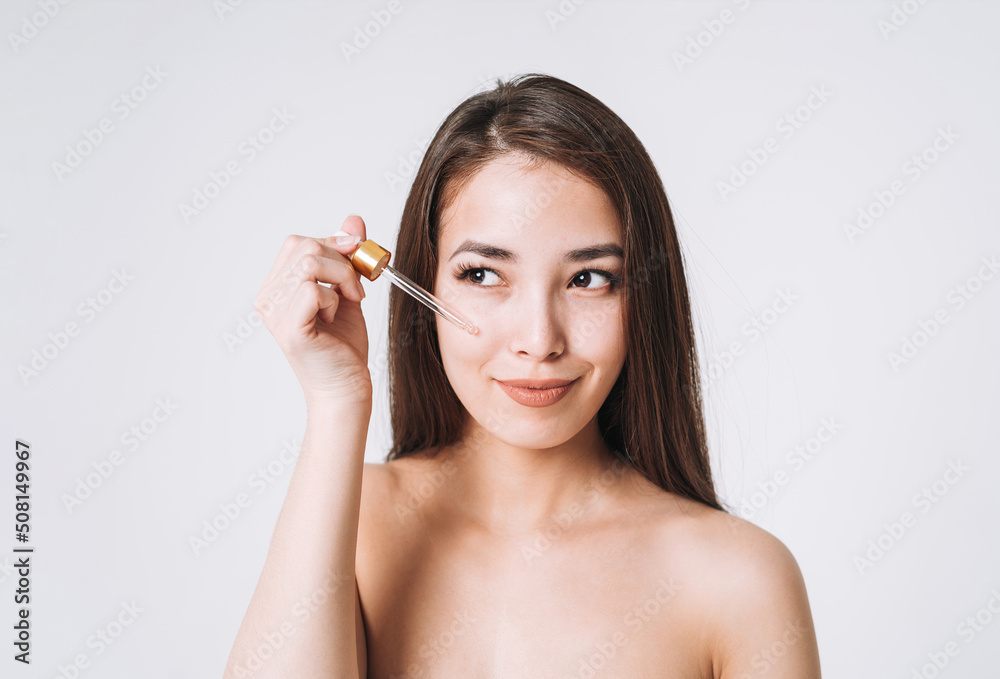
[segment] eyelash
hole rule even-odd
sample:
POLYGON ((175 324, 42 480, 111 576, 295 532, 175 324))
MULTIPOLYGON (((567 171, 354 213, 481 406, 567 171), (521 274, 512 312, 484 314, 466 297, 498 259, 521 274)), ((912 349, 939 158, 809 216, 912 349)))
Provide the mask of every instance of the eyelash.
MULTIPOLYGON (((612 290, 616 289, 620 281, 619 277, 606 270, 600 269, 583 269, 574 274, 573 280, 582 273, 590 272, 599 274, 604 277, 609 281, 607 285, 600 288, 589 288, 591 289, 601 289, 605 287, 612 290)), ((495 270, 485 267, 479 267, 471 265, 460 265, 456 271, 455 278, 459 280, 467 280, 471 271, 489 271, 497 274, 495 270)), ((469 281, 470 284, 480 287, 498 287, 496 286, 486 286, 469 281)), ((588 288, 579 288, 583 290, 588 288)))

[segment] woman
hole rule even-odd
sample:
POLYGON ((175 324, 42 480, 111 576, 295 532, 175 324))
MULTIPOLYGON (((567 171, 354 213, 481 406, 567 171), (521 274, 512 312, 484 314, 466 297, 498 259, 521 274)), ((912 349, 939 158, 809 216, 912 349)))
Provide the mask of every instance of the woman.
MULTIPOLYGON (((306 393, 307 432, 261 576, 229 659, 226 677, 688 677, 734 679, 759 676, 819 679, 819 655, 806 591, 796 560, 776 537, 722 509, 713 488, 703 421, 695 343, 681 253, 662 182, 643 146, 621 119, 588 93, 558 78, 528 73, 466 100, 446 119, 430 144, 407 199, 393 259, 394 267, 470 317, 480 330, 472 337, 392 287, 390 296, 389 367, 393 445, 385 465, 362 462, 373 400, 360 278, 348 261, 358 239, 288 237, 257 298, 256 309, 281 346, 306 393)), ((366 240, 365 222, 352 214, 341 230, 366 240)))

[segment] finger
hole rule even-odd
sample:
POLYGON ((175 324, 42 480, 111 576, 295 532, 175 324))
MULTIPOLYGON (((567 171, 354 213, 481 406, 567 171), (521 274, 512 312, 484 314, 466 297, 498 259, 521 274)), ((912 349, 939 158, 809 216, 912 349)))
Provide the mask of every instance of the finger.
POLYGON ((345 219, 341 226, 341 230, 351 234, 359 236, 361 241, 367 240, 365 221, 358 215, 351 214, 345 219))
POLYGON ((298 245, 286 263, 284 270, 279 274, 281 281, 276 281, 272 284, 283 284, 296 289, 302 280, 313 280, 343 286, 348 297, 358 302, 363 295, 363 291, 353 266, 349 259, 319 239, 307 238, 298 245), (351 284, 345 284, 350 279, 354 279, 351 284))
POLYGON ((333 321, 341 299, 335 290, 321 285, 314 281, 303 281, 296 291, 291 301, 284 321, 294 330, 299 331, 313 327, 317 316, 325 322, 329 323, 333 321))
POLYGON ((332 247, 333 243, 327 239, 320 239, 295 235, 289 235, 286 240, 262 288, 267 286, 280 279, 291 282, 296 286, 302 279, 298 267, 301 260, 305 255, 309 254, 341 261, 347 266, 354 267, 350 264, 349 255, 354 248, 343 248, 339 250, 332 247))
POLYGON ((359 236, 341 231, 322 239, 323 243, 343 254, 345 260, 351 263, 351 267, 355 274, 355 279, 358 283, 359 288, 364 289, 361 285, 362 276, 361 272, 354 268, 352 255, 359 246, 359 236), (338 239, 345 242, 337 243, 338 239))
MULTIPOLYGON (((334 246, 343 253, 346 249, 345 255, 348 256, 356 249, 355 245, 348 244, 342 247, 336 244, 336 235, 344 233, 353 235, 358 237, 358 242, 364 242, 367 238, 367 232, 364 220, 358 215, 351 214, 347 217, 342 224, 340 230, 333 236, 334 246)), ((360 282, 362 275, 358 272, 357 277, 360 282)))
POLYGON ((339 288, 329 287, 319 283, 321 303, 316 317, 326 324, 332 324, 335 319, 336 313, 345 299, 339 292, 339 288))
POLYGON ((326 256, 308 253, 302 256, 294 265, 296 284, 303 280, 311 280, 337 286, 345 297, 359 303, 364 296, 364 292, 356 276, 356 271, 351 264, 342 258, 332 259, 326 256))
MULTIPOLYGON (((346 262, 350 262, 349 257, 356 249, 357 245, 350 243, 338 245, 334 236, 321 239, 311 238, 295 234, 291 234, 286 237, 278 254, 261 287, 261 292, 282 275, 287 280, 293 280, 297 278, 293 268, 288 266, 290 261, 295 261, 303 254, 308 252, 325 255, 337 259, 334 253, 343 257, 346 262), (320 247, 315 246, 311 241, 317 243, 320 247)), ((363 219, 357 215, 349 215, 342 225, 341 232, 358 236, 358 242, 366 240, 366 229, 363 219)), ((361 274, 356 272, 355 278, 360 284, 361 274)))
POLYGON ((289 234, 285 239, 279 252, 265 278, 262 287, 265 287, 275 279, 278 273, 284 268, 285 264, 296 249, 307 238, 303 236, 295 234, 289 234))
POLYGON ((273 282, 262 287, 255 298, 254 303, 254 309, 265 325, 273 331, 276 326, 289 307, 291 300, 302 281, 291 281, 287 280, 273 282))
POLYGON ((346 259, 350 259, 358 247, 361 241, 360 236, 355 234, 351 234, 342 230, 337 232, 319 240, 320 243, 328 247, 342 255, 346 259))
MULTIPOLYGON (((365 295, 359 281, 350 274, 355 269, 337 253, 329 253, 342 261, 337 261, 321 255, 306 253, 296 262, 288 264, 281 279, 272 282, 264 287, 258 294, 255 300, 255 309, 262 320, 269 327, 274 323, 280 323, 282 318, 291 306, 293 300, 303 283, 310 282, 318 284, 322 282, 333 286, 332 294, 341 294, 346 299, 359 303, 365 295)), ((303 248, 315 252, 327 252, 314 241, 301 244, 303 248)), ((333 319, 328 314, 324 319, 333 319)), ((331 290, 322 285, 324 290, 331 290)))

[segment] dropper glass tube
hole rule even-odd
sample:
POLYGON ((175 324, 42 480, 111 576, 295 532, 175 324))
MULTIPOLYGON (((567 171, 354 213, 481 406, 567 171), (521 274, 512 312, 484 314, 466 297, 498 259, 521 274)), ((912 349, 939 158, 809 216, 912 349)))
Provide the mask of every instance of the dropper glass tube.
POLYGON ((351 263, 358 272, 373 281, 382 274, 386 274, 391 282, 436 313, 473 335, 478 334, 478 329, 474 323, 455 309, 403 275, 388 264, 391 253, 370 239, 360 243, 350 256, 351 263))

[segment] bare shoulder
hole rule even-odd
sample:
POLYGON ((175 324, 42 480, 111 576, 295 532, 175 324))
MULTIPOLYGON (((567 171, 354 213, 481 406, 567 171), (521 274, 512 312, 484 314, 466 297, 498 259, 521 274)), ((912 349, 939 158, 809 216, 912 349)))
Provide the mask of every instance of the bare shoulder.
MULTIPOLYGON (((414 454, 382 463, 365 462, 363 472, 360 522, 370 525, 379 525, 383 528, 387 528, 391 525, 402 525, 408 523, 407 519, 414 513, 414 500, 410 496, 419 493, 426 496, 427 491, 419 489, 420 484, 433 483, 439 466, 433 459, 420 454, 414 454)), ((439 479, 435 485, 442 484, 439 479)))
POLYGON ((816 637, 804 579, 794 556, 784 543, 766 530, 737 516, 702 505, 694 501, 672 496, 679 508, 667 516, 661 534, 675 556, 669 562, 678 573, 681 586, 690 585, 693 600, 704 605, 703 625, 712 655, 715 679, 731 679, 765 673, 774 678, 820 679, 820 669, 816 637))
POLYGON ((435 466, 435 460, 419 453, 414 453, 408 456, 385 462, 378 463, 364 462, 363 481, 368 484, 368 489, 378 494, 396 492, 409 478, 416 474, 430 472, 435 466))
POLYGON ((379 463, 365 462, 363 468, 361 501, 363 513, 368 509, 379 505, 393 494, 396 481, 391 467, 385 463, 379 463))

